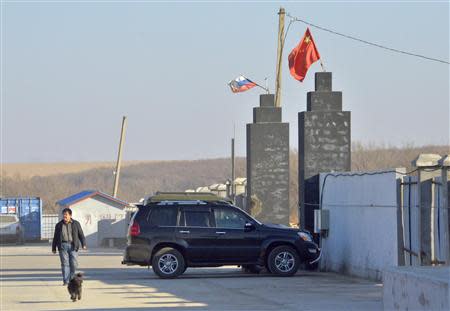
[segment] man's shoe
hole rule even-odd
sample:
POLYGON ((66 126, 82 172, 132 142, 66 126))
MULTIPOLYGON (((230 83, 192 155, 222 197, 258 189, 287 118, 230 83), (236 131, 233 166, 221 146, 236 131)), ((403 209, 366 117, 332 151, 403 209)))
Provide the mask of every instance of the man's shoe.
POLYGON ((68 283, 64 283, 61 285, 66 286, 68 285, 68 283))

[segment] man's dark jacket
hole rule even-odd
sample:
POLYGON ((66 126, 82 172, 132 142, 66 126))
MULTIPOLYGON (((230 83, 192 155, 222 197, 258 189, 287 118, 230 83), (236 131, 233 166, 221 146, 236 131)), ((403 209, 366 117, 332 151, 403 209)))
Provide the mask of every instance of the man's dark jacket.
MULTIPOLYGON (((80 245, 83 247, 86 246, 86 240, 80 224, 79 222, 73 219, 72 220, 71 226, 72 230, 72 244, 74 248, 75 251, 79 251, 80 245)), ((52 246, 52 251, 56 251, 56 249, 60 250, 62 241, 62 229, 64 224, 64 220, 62 220, 56 224, 55 228, 53 241, 52 246)))

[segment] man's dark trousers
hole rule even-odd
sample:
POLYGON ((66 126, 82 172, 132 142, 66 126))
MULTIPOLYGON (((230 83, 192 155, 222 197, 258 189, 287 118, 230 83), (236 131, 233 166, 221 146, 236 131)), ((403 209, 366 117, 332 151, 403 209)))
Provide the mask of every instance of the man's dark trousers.
POLYGON ((77 257, 78 259, 78 253, 73 247, 72 243, 62 242, 59 251, 59 253, 64 284, 67 284, 74 277, 78 264, 77 257))

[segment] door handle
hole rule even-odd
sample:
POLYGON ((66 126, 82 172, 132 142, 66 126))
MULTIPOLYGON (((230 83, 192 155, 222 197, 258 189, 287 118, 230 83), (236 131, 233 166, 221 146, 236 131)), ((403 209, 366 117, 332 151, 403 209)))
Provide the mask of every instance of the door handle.
POLYGON ((183 231, 179 231, 179 233, 184 234, 188 234, 191 232, 189 231, 185 231, 181 230, 183 231))
POLYGON ((219 231, 217 232, 216 233, 216 234, 223 235, 227 234, 226 233, 226 232, 219 231))

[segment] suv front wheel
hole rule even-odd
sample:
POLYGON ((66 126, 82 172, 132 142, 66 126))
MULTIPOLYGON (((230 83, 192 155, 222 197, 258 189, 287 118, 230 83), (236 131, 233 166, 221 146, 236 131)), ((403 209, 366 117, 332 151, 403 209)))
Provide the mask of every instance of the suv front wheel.
POLYGON ((164 278, 173 278, 177 277, 182 274, 185 270, 185 261, 183 255, 177 250, 168 246, 157 251, 152 260, 152 266, 153 270, 159 277, 164 278))
POLYGON ((278 246, 273 249, 270 253, 267 260, 268 260, 267 265, 270 271, 274 274, 281 276, 291 276, 295 274, 298 270, 300 262, 299 257, 297 253, 292 247, 288 246, 278 246))

